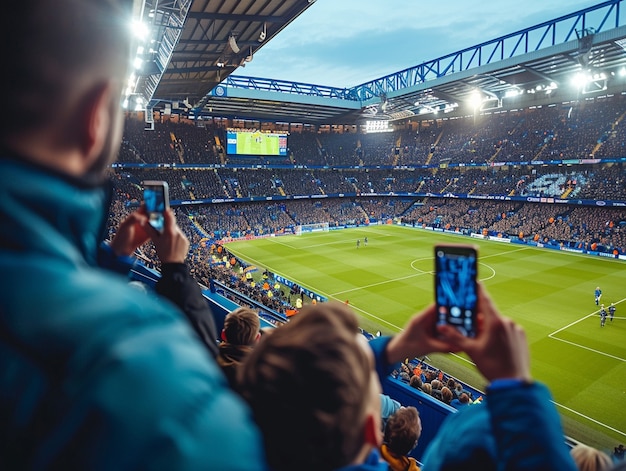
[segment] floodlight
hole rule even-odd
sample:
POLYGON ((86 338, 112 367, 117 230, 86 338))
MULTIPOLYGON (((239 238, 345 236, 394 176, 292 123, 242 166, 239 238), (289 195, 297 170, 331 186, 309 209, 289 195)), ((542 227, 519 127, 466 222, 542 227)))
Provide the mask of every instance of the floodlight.
POLYGON ((134 35, 138 38, 142 40, 146 40, 149 35, 149 31, 150 32, 148 27, 145 23, 138 21, 134 21, 131 25, 132 31, 134 35))
POLYGON ((580 88, 584 87, 584 86, 590 79, 590 78, 587 74, 580 72, 579 72, 572 77, 572 84, 577 87, 580 88))
POLYGON ((480 93, 476 91, 475 91, 470 95, 469 99, 469 103, 475 108, 477 108, 481 105, 482 101, 482 97, 480 93))
POLYGON ((143 61, 140 57, 136 57, 134 60, 133 64, 135 69, 139 69, 142 67, 143 61))

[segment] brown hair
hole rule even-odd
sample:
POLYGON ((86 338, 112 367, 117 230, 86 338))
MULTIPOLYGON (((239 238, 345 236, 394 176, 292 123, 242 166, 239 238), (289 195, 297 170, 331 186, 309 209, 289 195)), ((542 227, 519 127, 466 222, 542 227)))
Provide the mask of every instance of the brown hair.
POLYGON ((306 470, 317 471, 333 470, 351 463, 363 446, 365 438, 363 432, 369 397, 370 383, 373 367, 371 359, 358 341, 358 326, 355 314, 341 303, 324 303, 304 307, 292 321, 275 329, 272 335, 265 336, 247 358, 240 372, 241 393, 249 403, 265 440, 266 453, 270 467, 276 471, 306 470))
POLYGON ((445 403, 449 405, 453 398, 453 394, 451 390, 446 386, 445 386, 441 388, 442 400, 445 403))
POLYGON ((413 375, 415 376, 412 376, 409 383, 411 387, 415 388, 416 389, 421 389, 422 385, 423 384, 421 378, 417 375, 413 375))
POLYGON ((403 456, 408 454, 416 445, 421 433, 421 426, 419 420, 419 413, 415 407, 403 407, 396 411, 388 420, 385 428, 384 437, 384 442, 392 453, 398 456, 403 456))
POLYGON ((249 308, 241 307, 227 314, 224 321, 224 333, 225 341, 232 345, 252 345, 258 337, 260 330, 260 321, 256 312, 249 308))

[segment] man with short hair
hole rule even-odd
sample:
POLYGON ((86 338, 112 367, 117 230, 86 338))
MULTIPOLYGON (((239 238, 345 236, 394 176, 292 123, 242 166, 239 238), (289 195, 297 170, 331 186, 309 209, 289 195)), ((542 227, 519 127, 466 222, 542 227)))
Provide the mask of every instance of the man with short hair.
POLYGON ((124 278, 97 265, 126 258, 151 237, 162 263, 183 265, 189 244, 170 210, 165 213, 165 229, 161 236, 149 227, 145 213, 137 211, 124 221, 111 245, 102 252, 98 250, 106 224, 111 191, 103 176, 118 151, 122 128, 121 97, 129 56, 130 2, 125 0, 23 0, 6 4, 0 17, 0 55, 7 66, 0 75, 5 119, 0 128, 0 267, 3 277, 0 294, 0 469, 197 469, 244 470, 265 469, 261 438, 245 405, 229 389, 223 375, 175 305, 136 291, 124 278))

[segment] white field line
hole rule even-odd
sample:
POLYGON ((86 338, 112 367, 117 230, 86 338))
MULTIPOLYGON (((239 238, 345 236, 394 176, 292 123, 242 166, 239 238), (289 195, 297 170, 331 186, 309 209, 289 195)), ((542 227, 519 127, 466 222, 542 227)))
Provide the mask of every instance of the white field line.
POLYGON ((420 276, 427 274, 431 274, 433 272, 420 272, 416 273, 402 277, 391 279, 386 280, 379 282, 357 287, 350 289, 333 293, 332 292, 331 296, 335 296, 343 294, 350 292, 358 291, 363 289, 381 285, 398 281, 420 276))

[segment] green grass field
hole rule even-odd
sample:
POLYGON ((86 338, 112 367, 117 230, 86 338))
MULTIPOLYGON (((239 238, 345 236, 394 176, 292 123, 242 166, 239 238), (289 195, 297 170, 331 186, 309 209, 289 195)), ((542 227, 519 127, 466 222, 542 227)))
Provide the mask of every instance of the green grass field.
MULTIPOLYGON (((621 261, 495 242, 491 242, 397 226, 371 226, 359 228, 229 243, 228 249, 245 260, 290 279, 330 299, 347 300, 361 318, 361 324, 367 331, 398 332, 409 318, 433 300, 433 246, 439 242, 474 243, 479 246, 479 275, 502 313, 514 319, 525 328, 530 346, 533 376, 549 385, 562 418, 567 436, 611 452, 616 444, 626 442, 626 296, 626 264, 621 261), (616 319, 602 328, 592 294, 597 285, 603 289, 602 301, 607 307, 612 301, 617 305, 616 319), (356 239, 369 238, 369 245, 356 248, 356 239)), ((482 389, 485 382, 464 355, 433 355, 430 362, 460 379, 482 389)))

